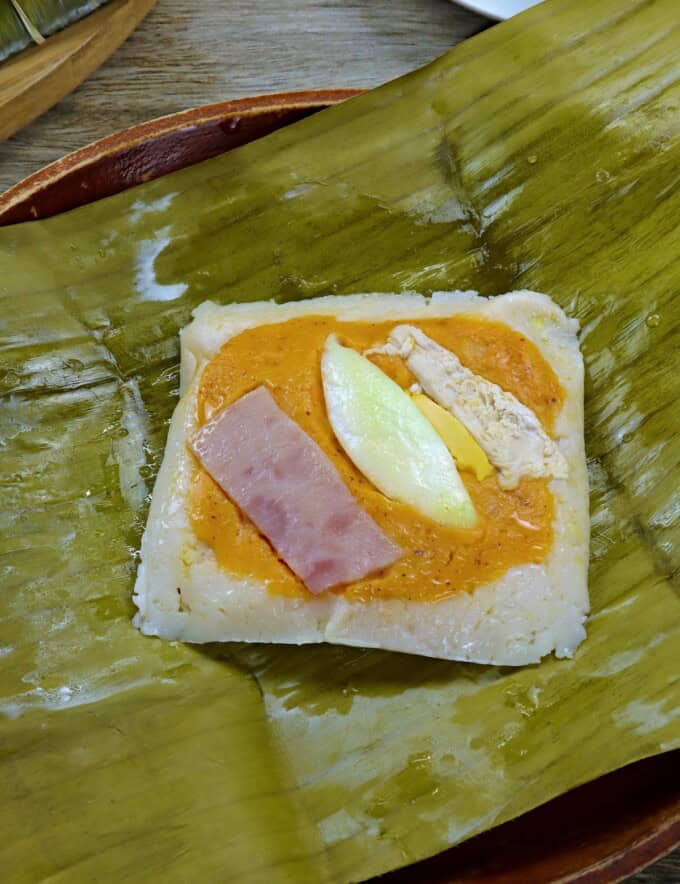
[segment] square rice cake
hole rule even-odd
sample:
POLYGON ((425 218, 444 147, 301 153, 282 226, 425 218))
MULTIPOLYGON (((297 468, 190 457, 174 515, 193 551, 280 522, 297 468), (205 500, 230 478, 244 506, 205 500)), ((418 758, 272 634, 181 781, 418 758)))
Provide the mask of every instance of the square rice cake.
MULTIPOLYGON (((322 642, 385 649, 446 659, 503 665, 522 665, 537 662, 547 653, 570 657, 584 637, 588 604, 587 575, 589 539, 588 490, 583 431, 583 364, 577 340, 578 325, 545 295, 524 290, 487 298, 472 292, 438 292, 429 297, 412 294, 363 294, 325 297, 292 303, 259 302, 221 306, 208 302, 196 309, 193 320, 181 333, 181 397, 171 421, 165 453, 152 496, 134 592, 137 613, 134 622, 144 634, 193 643, 236 641, 304 644, 322 642), (192 489, 202 468, 188 444, 201 425, 200 389, 204 372, 226 344, 247 331, 308 317, 329 317, 343 323, 389 323, 419 327, 430 321, 481 320, 511 328, 534 346, 556 375, 564 395, 550 432, 567 465, 567 476, 546 478, 552 502, 551 542, 538 561, 532 555, 469 588, 469 579, 458 587, 454 571, 445 595, 427 598, 427 573, 419 581, 423 592, 381 595, 375 578, 376 591, 362 595, 342 588, 321 593, 276 591, 271 581, 244 573, 242 563, 231 564, 229 539, 219 548, 198 535, 192 517, 192 489)), ((262 538, 263 555, 277 556, 262 538)), ((391 585, 399 582, 397 562, 391 585)))

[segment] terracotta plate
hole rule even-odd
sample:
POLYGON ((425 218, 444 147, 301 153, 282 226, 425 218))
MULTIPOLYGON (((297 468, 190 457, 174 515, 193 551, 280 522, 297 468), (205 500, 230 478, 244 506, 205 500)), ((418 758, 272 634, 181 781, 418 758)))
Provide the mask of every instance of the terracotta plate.
MULTIPOLYGON (((639 762, 583 786, 523 816, 419 864, 381 878, 387 884, 451 884, 464 881, 476 884, 542 884, 574 882, 601 884, 618 881, 662 856, 680 843, 680 751, 639 762)), ((258 138, 353 95, 357 90, 332 90, 273 95, 216 104, 155 120, 103 139, 39 171, 0 196, 0 226, 52 216, 214 156, 258 138)))

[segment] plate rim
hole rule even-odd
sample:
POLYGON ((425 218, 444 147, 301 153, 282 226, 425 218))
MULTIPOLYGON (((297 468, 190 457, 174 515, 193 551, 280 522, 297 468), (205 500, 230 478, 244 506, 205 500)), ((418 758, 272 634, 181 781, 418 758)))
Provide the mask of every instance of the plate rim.
MULTIPOLYGON (((506 20, 519 14, 527 9, 532 8, 529 6, 512 14, 499 14, 489 11, 487 4, 482 0, 450 0, 453 4, 461 7, 485 18, 492 22, 501 22, 506 20)), ((536 5, 542 0, 533 0, 532 5, 536 5)))
POLYGON ((83 168, 105 158, 180 130, 195 127, 236 117, 252 117, 281 110, 325 108, 356 96, 367 90, 359 88, 330 87, 323 89, 301 90, 260 94, 206 104, 149 119, 117 131, 89 143, 34 171, 0 194, 0 225, 5 214, 31 198, 36 193, 83 168))

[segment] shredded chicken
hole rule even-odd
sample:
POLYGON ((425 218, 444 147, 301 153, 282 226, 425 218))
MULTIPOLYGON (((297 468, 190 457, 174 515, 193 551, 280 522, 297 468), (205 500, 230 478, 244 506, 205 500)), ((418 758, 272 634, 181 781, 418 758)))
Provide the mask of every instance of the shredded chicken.
POLYGON ((567 478, 568 470, 565 458, 543 428, 535 413, 497 385, 465 368, 454 354, 438 344, 416 327, 403 324, 393 329, 385 346, 372 351, 401 356, 425 392, 462 422, 485 452, 499 472, 498 479, 500 486, 507 489, 515 488, 522 477, 544 477, 567 478))

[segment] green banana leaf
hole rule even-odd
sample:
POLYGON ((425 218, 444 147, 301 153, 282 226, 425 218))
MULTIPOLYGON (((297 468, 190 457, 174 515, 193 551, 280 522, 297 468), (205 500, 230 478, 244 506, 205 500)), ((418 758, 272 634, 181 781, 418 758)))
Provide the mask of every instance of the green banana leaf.
POLYGON ((680 229, 676 0, 554 0, 464 43, 428 67, 229 154, 57 218, 0 230, 1 461, 0 618, 1 869, 11 882, 143 881, 354 882, 431 855, 621 765, 680 746, 679 639, 677 477, 680 377, 671 360, 677 338, 680 229), (142 637, 130 624, 136 551, 178 388, 178 332, 199 302, 301 298, 330 293, 456 288, 494 293, 524 286, 548 292, 580 321, 588 375, 586 408, 593 530, 589 636, 574 658, 513 671, 336 647, 184 646, 142 637))
MULTIPOLYGON (((18 0, 18 4, 26 17, 41 36, 46 37, 79 20, 97 9, 110 0, 18 0)), ((33 38, 14 6, 11 0, 4 0, 0 6, 0 62, 35 43, 33 38)))

